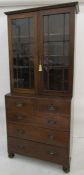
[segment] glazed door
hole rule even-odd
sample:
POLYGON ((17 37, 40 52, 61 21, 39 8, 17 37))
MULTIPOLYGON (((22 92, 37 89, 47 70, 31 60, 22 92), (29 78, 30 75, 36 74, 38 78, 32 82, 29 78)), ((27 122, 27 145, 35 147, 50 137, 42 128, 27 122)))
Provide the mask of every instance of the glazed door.
POLYGON ((48 94, 49 95, 53 95, 57 94, 62 95, 68 95, 71 93, 72 79, 72 70, 73 50, 73 44, 71 43, 71 39, 73 40, 71 37, 70 32, 74 33, 71 24, 73 23, 74 13, 72 17, 71 14, 71 8, 67 9, 67 10, 63 8, 64 9, 57 9, 49 10, 41 12, 40 17, 40 22, 41 20, 40 26, 41 24, 41 29, 40 33, 41 37, 40 48, 39 53, 40 57, 39 66, 39 75, 40 73, 39 80, 39 89, 40 93, 48 94))
POLYGON ((9 18, 9 30, 10 50, 10 61, 11 69, 10 67, 11 77, 11 84, 12 90, 13 92, 24 93, 35 93, 37 87, 35 79, 36 79, 36 74, 37 56, 37 20, 36 13, 32 13, 26 14, 22 13, 24 14, 12 15, 9 18))

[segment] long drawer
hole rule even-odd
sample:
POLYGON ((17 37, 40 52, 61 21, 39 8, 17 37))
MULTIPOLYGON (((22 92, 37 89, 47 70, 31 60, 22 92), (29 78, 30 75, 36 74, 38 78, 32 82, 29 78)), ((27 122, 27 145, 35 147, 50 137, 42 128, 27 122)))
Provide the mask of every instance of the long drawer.
POLYGON ((54 130, 46 129, 33 126, 29 125, 20 125, 8 124, 8 136, 11 136, 23 139, 26 139, 39 142, 53 145, 64 147, 68 147, 69 137, 69 132, 65 132, 54 130))
POLYGON ((6 97, 6 107, 7 111, 6 109, 7 113, 10 112, 14 112, 12 111, 26 114, 30 117, 32 114, 33 116, 34 110, 34 100, 28 99, 30 98, 24 99, 20 97, 21 98, 16 97, 16 98, 11 97, 13 98, 8 97, 10 98, 6 97))
POLYGON ((32 122, 32 125, 36 125, 41 127, 53 129, 57 129, 65 131, 68 131, 69 129, 69 115, 65 116, 67 115, 62 115, 58 114, 50 116, 45 114, 41 113, 38 115, 34 114, 36 115, 29 115, 28 113, 12 111, 10 113, 8 110, 7 115, 7 121, 9 122, 21 124, 22 123, 31 124, 32 122))
POLYGON ((35 157, 41 159, 50 161, 58 163, 63 165, 63 164, 65 165, 67 161, 68 157, 68 153, 67 149, 53 146, 48 145, 35 142, 29 141, 18 139, 13 138, 9 137, 8 140, 8 152, 11 153, 15 153, 27 155, 33 157, 35 157))

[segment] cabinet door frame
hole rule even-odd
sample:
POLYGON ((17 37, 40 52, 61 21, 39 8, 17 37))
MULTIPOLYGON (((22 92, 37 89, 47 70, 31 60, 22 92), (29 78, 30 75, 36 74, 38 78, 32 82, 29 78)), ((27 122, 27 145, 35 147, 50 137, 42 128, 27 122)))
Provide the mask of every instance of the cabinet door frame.
POLYGON ((43 16, 47 15, 56 14, 68 13, 70 14, 69 19, 69 31, 70 35, 69 40, 69 81, 68 79, 69 85, 69 90, 67 91, 59 91, 61 92, 54 90, 44 90, 43 87, 43 75, 42 71, 40 72, 39 73, 39 81, 38 79, 39 85, 39 94, 49 95, 64 96, 70 96, 71 98, 72 94, 73 78, 73 68, 74 52, 74 31, 75 21, 74 23, 75 19, 75 8, 73 7, 68 7, 66 8, 53 9, 47 10, 43 10, 39 12, 39 21, 40 31, 39 29, 40 33, 40 37, 39 50, 39 65, 41 61, 42 66, 43 64, 43 33, 42 29, 43 25, 42 19, 43 21, 43 16))
POLYGON ((29 12, 31 13, 26 13, 11 15, 8 17, 8 32, 9 48, 9 56, 10 72, 10 82, 11 92, 15 94, 28 94, 26 93, 30 94, 34 94, 37 93, 38 89, 37 91, 37 83, 36 78, 37 80, 37 75, 38 71, 37 73, 38 58, 37 42, 37 13, 35 12, 29 12), (12 39, 12 24, 11 26, 12 20, 18 19, 22 19, 27 18, 29 17, 33 17, 34 21, 34 48, 33 52, 34 60, 34 89, 30 89, 16 88, 14 86, 13 77, 14 79, 13 72, 13 54, 12 39))

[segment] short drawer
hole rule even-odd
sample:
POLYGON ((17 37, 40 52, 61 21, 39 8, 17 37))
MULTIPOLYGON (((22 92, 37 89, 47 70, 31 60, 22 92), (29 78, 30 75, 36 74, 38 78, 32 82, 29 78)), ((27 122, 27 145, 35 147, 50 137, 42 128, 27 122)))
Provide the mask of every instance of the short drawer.
POLYGON ((32 112, 31 115, 28 111, 27 113, 24 111, 25 112, 21 111, 23 112, 17 111, 8 111, 7 114, 7 122, 10 122, 19 123, 17 124, 22 123, 32 123, 30 122, 34 123, 35 121, 35 117, 34 117, 32 112))
POLYGON ((39 126, 43 126, 44 128, 55 129, 65 131, 69 131, 70 129, 70 116, 68 115, 63 115, 57 114, 55 115, 51 114, 53 115, 49 114, 48 115, 45 113, 39 113, 35 119, 35 124, 36 122, 39 126))
POLYGON ((64 147, 68 147, 69 137, 69 132, 65 132, 53 130, 41 128, 29 125, 18 125, 8 124, 8 136, 11 136, 23 139, 26 139, 39 142, 53 145, 64 147))
POLYGON ((62 99, 56 99, 52 98, 54 99, 50 98, 48 99, 44 99, 40 98, 42 99, 37 99, 37 112, 41 112, 52 113, 50 114, 54 113, 52 114, 57 113, 59 113, 62 114, 60 113, 64 114, 62 113, 66 114, 70 114, 70 100, 64 99, 60 98, 62 99))
POLYGON ((20 112, 21 113, 22 112, 31 116, 33 114, 34 110, 34 102, 30 99, 24 100, 26 99, 20 98, 6 98, 6 105, 7 113, 10 112, 14 112, 12 111, 16 112, 20 112))
POLYGON ((68 157, 68 153, 67 149, 63 148, 61 148, 53 146, 48 145, 35 142, 29 141, 18 139, 13 138, 9 137, 8 140, 8 152, 11 153, 16 153, 31 156, 29 157, 34 157, 44 160, 46 160, 61 164, 66 164, 68 157))

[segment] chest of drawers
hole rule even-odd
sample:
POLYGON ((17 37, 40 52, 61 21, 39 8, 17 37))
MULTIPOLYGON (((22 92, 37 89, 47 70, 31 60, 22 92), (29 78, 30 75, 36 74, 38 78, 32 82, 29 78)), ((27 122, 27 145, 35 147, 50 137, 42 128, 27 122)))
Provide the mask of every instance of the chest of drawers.
POLYGON ((8 147, 8 154, 11 159, 16 154, 21 154, 26 155, 31 157, 35 157, 43 160, 47 160, 62 165, 65 172, 69 172, 70 168, 70 156, 71 144, 70 140, 71 134, 71 129, 70 125, 71 121, 71 103, 73 87, 73 73, 74 51, 74 41, 75 13, 78 13, 78 2, 71 2, 73 3, 68 3, 30 9, 8 12, 4 13, 8 16, 8 26, 9 46, 10 80, 11 90, 10 94, 6 95, 6 112, 8 147))
POLYGON ((27 97, 21 97, 10 95, 6 95, 6 109, 7 123, 8 143, 8 147, 9 157, 15 156, 14 155, 14 153, 18 153, 31 156, 32 157, 36 157, 44 160, 48 160, 54 162, 56 162, 63 165, 64 168, 69 168, 69 163, 67 166, 67 162, 69 162, 69 150, 70 130, 70 108, 71 104, 70 99, 66 98, 51 98, 27 97))

